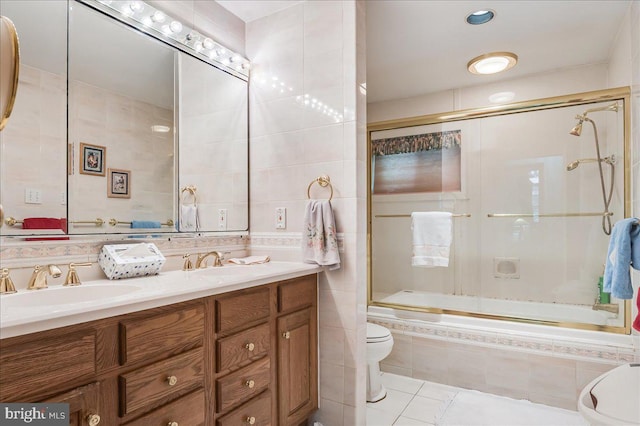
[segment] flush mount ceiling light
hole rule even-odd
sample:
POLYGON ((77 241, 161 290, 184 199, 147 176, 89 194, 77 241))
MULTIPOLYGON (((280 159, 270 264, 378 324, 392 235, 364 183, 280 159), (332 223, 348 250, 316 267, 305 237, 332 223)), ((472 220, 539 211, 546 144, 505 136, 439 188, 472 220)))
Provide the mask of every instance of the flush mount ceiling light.
POLYGON ((468 62, 467 67, 469 71, 474 74, 493 74, 508 70, 516 65, 518 58, 514 53, 506 52, 494 52, 492 53, 484 54, 474 58, 468 62))
POLYGON ((472 25, 480 25, 486 23, 490 21, 495 17, 495 11, 488 9, 486 10, 480 10, 470 13, 466 18, 466 22, 472 25))

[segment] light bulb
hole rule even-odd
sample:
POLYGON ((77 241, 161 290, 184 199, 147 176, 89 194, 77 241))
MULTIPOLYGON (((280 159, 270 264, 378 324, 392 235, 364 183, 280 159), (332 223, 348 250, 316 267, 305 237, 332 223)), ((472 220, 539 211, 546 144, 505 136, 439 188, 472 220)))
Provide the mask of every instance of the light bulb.
POLYGON ((205 38, 203 42, 203 44, 204 48, 209 50, 213 49, 215 45, 212 39, 208 38, 205 38))
POLYGON ((161 23, 165 21, 166 17, 161 11, 155 11, 151 16, 151 20, 154 22, 161 23))
POLYGON ((129 7, 133 13, 138 12, 142 10, 143 10, 144 7, 141 1, 134 1, 129 4, 129 7))
POLYGON ((169 26, 171 32, 175 33, 179 33, 182 31, 183 27, 183 25, 178 21, 172 21, 169 26))

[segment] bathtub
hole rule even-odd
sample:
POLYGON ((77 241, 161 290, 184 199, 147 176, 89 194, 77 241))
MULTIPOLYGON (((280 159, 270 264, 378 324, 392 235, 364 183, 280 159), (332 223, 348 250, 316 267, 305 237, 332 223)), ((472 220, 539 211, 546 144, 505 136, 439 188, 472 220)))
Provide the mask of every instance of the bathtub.
MULTIPOLYGON (((382 298, 376 301, 386 304, 394 304, 422 307, 439 308, 443 310, 485 314, 495 316, 526 319, 542 321, 602 325, 623 326, 623 319, 618 314, 599 310, 593 310, 591 306, 565 304, 493 299, 473 296, 461 296, 409 290, 404 290, 382 298)), ((624 312, 624 306, 619 306, 619 312, 624 312)))

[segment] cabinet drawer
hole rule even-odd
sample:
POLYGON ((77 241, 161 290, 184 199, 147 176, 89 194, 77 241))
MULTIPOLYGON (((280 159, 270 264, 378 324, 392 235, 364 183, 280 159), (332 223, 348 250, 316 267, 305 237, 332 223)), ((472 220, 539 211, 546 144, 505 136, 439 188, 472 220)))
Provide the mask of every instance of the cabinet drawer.
POLYGON ((146 406, 153 405, 170 396, 189 389, 202 386, 204 374, 203 369, 203 349, 199 348, 183 354, 175 356, 167 360, 161 361, 120 376, 119 380, 120 388, 120 414, 124 415, 146 406))
POLYGON ((173 311, 147 318, 121 321, 120 326, 120 338, 121 342, 120 359, 122 365, 180 353, 203 344, 204 322, 204 305, 200 305, 184 308, 179 308, 173 311))
POLYGON ((44 337, 31 342, 13 347, 2 347, 0 354, 0 401, 7 402, 28 400, 28 396, 35 393, 44 394, 49 390, 64 389, 67 383, 77 382, 95 376, 96 336, 94 329, 59 337, 44 337))
POLYGON ((268 353, 270 346, 270 327, 268 323, 249 329, 234 335, 220 339, 216 342, 217 348, 217 372, 223 371, 237 366, 250 359, 262 356, 268 353))
POLYGON ((268 318, 270 314, 270 307, 269 302, 270 290, 267 286, 259 289, 245 292, 237 293, 227 297, 222 297, 216 300, 217 314, 217 332, 222 333, 251 323, 259 320, 268 318))
POLYGON ((307 307, 315 304, 317 299, 316 290, 316 275, 310 275, 283 283, 278 286, 278 308, 279 312, 297 309, 307 307))
POLYGON ((270 381, 270 359, 266 357, 236 372, 230 374, 216 381, 217 407, 218 412, 224 411, 229 408, 259 393, 269 385, 270 381))
POLYGON ((180 426, 199 426, 204 424, 205 418, 205 400, 204 391, 200 389, 158 409, 142 417, 127 424, 127 426, 166 426, 174 422, 180 426))
POLYGON ((239 407, 223 417, 217 420, 216 426, 232 426, 252 424, 255 426, 269 426, 272 424, 271 419, 271 398, 270 391, 267 391, 239 407))

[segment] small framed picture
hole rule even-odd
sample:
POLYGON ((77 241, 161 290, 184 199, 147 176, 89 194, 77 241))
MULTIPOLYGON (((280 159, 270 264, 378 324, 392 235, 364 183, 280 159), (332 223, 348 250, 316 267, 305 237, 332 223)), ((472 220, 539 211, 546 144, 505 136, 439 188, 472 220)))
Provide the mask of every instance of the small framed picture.
POLYGON ((100 176, 105 176, 106 147, 88 144, 80 142, 80 173, 84 174, 100 176))
POLYGON ((113 198, 131 198, 131 171, 127 170, 116 169, 108 168, 108 197, 113 198))

